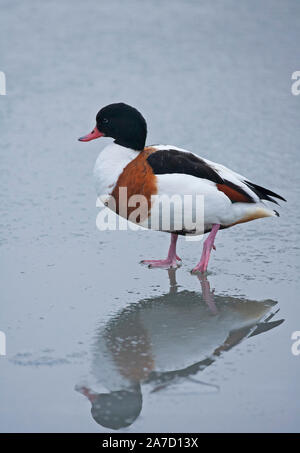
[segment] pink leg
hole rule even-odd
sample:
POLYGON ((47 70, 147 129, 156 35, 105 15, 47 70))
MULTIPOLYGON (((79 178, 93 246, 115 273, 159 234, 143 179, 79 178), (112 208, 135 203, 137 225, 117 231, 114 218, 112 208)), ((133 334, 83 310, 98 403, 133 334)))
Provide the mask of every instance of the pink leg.
POLYGON ((201 258, 198 264, 193 268, 192 273, 199 272, 205 272, 207 269, 208 264, 212 248, 214 248, 214 241, 217 233, 220 227, 220 225, 218 224, 214 224, 209 235, 205 241, 203 247, 201 258))
POLYGON ((163 260, 142 260, 141 263, 143 264, 147 264, 149 268, 150 267, 175 268, 177 267, 177 260, 181 262, 181 260, 176 253, 176 245, 178 237, 178 235, 173 233, 171 235, 171 241, 169 249, 167 258, 163 260))
POLYGON ((217 315, 218 311, 215 304, 214 295, 214 290, 210 290, 210 284, 206 276, 201 274, 202 275, 198 275, 198 278, 200 282, 202 290, 202 293, 203 299, 207 305, 212 314, 217 315))

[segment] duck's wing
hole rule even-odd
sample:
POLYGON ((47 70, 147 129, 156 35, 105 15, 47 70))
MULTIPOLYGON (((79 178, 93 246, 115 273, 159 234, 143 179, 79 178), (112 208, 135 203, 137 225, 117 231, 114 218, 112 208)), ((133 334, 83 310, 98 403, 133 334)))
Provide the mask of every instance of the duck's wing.
POLYGON ((227 185, 234 184, 239 186, 246 190, 251 192, 252 197, 256 196, 258 200, 256 201, 266 200, 278 204, 278 202, 271 197, 286 201, 282 196, 268 189, 253 183, 246 178, 242 175, 235 172, 220 164, 204 159, 206 163, 216 170, 223 178, 226 182, 227 185))
POLYGON ((170 174, 184 174, 197 177, 210 183, 214 183, 218 190, 222 192, 233 202, 258 203, 263 200, 267 200, 272 202, 278 204, 272 197, 286 201, 283 197, 263 187, 256 185, 243 176, 231 170, 224 166, 200 157, 195 154, 183 149, 167 145, 154 145, 155 151, 148 156, 147 160, 152 169, 153 173, 157 175, 170 174))

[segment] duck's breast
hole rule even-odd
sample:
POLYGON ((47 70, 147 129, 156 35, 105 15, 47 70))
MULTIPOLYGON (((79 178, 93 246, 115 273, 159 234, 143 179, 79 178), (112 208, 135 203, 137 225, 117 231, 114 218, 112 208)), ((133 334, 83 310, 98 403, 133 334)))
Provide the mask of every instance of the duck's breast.
POLYGON ((94 179, 96 190, 98 196, 105 195, 111 193, 120 175, 127 164, 137 156, 137 152, 128 148, 113 143, 113 144, 106 146, 100 153, 96 161, 94 168, 94 179))

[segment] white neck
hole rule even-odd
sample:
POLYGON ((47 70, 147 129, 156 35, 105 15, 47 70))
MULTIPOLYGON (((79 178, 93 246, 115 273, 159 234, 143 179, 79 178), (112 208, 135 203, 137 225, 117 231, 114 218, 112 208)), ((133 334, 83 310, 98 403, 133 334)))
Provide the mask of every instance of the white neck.
POLYGON ((111 193, 116 182, 126 165, 138 155, 137 151, 130 149, 114 143, 112 143, 104 148, 100 153, 96 161, 94 168, 94 176, 96 187, 97 195, 102 195, 111 193))

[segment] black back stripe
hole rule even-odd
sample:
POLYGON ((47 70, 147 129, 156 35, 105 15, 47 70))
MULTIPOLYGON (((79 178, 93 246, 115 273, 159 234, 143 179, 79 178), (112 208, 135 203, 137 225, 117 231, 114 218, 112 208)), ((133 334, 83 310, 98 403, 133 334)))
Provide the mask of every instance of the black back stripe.
POLYGON ((174 173, 185 174, 209 180, 216 183, 223 184, 224 182, 223 178, 220 176, 218 172, 211 167, 205 161, 191 153, 181 151, 172 149, 167 150, 159 150, 149 155, 147 160, 156 175, 165 174, 172 174, 174 173))
MULTIPOLYGON (((174 173, 191 175, 200 178, 209 180, 217 184, 223 184, 244 196, 248 203, 255 203, 256 201, 244 188, 240 186, 222 178, 218 172, 202 159, 194 154, 173 149, 168 149, 164 150, 159 150, 152 153, 148 156, 147 160, 155 175, 166 174, 174 174, 174 173)), ((246 185, 252 192, 258 196, 260 200, 267 200, 277 204, 279 203, 271 197, 277 198, 281 200, 286 201, 283 197, 265 188, 255 184, 247 180, 240 182, 246 185)))

